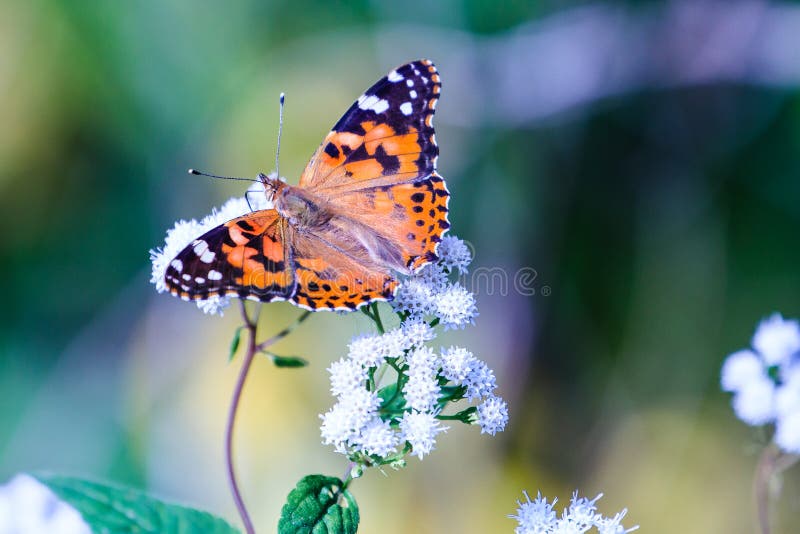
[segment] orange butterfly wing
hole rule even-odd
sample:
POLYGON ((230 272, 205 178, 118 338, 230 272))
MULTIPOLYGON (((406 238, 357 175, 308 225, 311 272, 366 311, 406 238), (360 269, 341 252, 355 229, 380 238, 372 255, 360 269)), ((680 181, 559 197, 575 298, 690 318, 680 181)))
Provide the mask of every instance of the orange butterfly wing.
POLYGON ((403 257, 402 263, 391 267, 402 272, 413 271, 436 259, 436 250, 443 234, 450 228, 447 217, 449 195, 444 181, 435 171, 438 150, 432 121, 441 88, 439 76, 431 61, 421 60, 397 68, 365 92, 350 108, 326 137, 301 176, 300 185, 328 202, 344 217, 366 226, 393 244, 403 257))
POLYGON ((172 260, 166 271, 165 280, 171 293, 186 300, 204 300, 214 296, 232 295, 266 302, 291 298, 296 291, 296 279, 289 248, 286 241, 287 221, 273 209, 253 212, 220 225, 196 239, 172 260))
POLYGON ((397 283, 384 266, 372 260, 369 252, 359 241, 352 239, 350 232, 332 225, 314 233, 294 230, 291 236, 292 248, 292 255, 296 272, 297 290, 291 301, 301 307, 312 310, 323 309, 351 311, 373 300, 387 300, 392 298, 397 287, 397 283))

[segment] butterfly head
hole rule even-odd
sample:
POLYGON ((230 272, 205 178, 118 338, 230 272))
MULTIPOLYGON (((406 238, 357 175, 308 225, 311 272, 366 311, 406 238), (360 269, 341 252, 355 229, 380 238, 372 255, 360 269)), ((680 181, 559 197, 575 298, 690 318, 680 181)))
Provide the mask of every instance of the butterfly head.
POLYGON ((273 202, 278 191, 285 186, 285 182, 280 179, 277 175, 267 175, 259 172, 257 178, 263 185, 268 201, 273 202))

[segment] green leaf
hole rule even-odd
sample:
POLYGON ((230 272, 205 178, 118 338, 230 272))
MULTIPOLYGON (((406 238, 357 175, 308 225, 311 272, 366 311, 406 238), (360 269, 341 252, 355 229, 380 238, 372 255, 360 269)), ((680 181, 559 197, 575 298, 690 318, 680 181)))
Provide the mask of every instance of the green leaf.
POLYGON ((339 478, 320 475, 310 475, 303 478, 289 494, 286 503, 282 509, 278 529, 278 534, 356 534, 360 518, 357 504, 352 494, 344 488, 342 482, 339 478))
POLYGON ((308 365, 308 361, 300 357, 294 356, 282 356, 271 354, 270 355, 275 366, 281 368, 293 368, 304 367, 308 365))
POLYGON ((378 396, 381 400, 381 410, 388 413, 396 413, 402 411, 405 407, 406 402, 404 396, 398 393, 398 384, 393 383, 381 388, 378 392, 378 396))
POLYGON ((48 487, 61 499, 76 509, 94 532, 132 532, 149 533, 178 532, 199 532, 215 534, 232 534, 240 532, 223 520, 205 512, 182 506, 165 503, 152 497, 141 491, 123 487, 103 484, 76 478, 47 474, 32 475, 48 487))
POLYGON ((233 339, 231 341, 229 355, 229 362, 232 361, 238 349, 240 343, 242 330, 246 327, 240 325, 235 331, 233 339))

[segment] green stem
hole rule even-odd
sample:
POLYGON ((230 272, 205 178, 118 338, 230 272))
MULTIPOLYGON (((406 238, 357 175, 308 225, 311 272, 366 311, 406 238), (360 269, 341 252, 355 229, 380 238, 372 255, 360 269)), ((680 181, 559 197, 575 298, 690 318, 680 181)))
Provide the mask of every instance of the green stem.
POLYGON ((372 309, 373 319, 380 334, 384 334, 385 332, 378 307, 377 302, 373 302, 370 306, 372 309))
POLYGON ((440 414, 436 416, 436 419, 441 420, 457 420, 461 421, 464 419, 459 415, 458 414, 452 415, 446 415, 440 414))
POLYGON ((255 355, 289 334, 312 313, 307 310, 292 324, 274 336, 260 344, 256 342, 257 337, 258 319, 260 314, 261 306, 257 308, 252 317, 248 313, 245 301, 241 300, 241 312, 245 327, 248 332, 248 339, 247 352, 245 356, 235 385, 226 423, 225 436, 225 457, 228 479, 234 501, 245 528, 246 534, 254 534, 255 530, 245 504, 238 484, 233 461, 233 438, 235 422, 244 386, 255 355))

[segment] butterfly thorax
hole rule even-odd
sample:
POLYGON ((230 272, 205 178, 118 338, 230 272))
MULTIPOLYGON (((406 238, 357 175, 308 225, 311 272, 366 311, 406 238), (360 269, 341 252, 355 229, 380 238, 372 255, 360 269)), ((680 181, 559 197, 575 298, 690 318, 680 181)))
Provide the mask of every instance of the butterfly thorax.
POLYGON ((308 229, 320 227, 326 224, 333 215, 330 210, 323 206, 321 200, 314 197, 309 193, 300 188, 291 186, 280 182, 273 197, 274 207, 279 214, 289 220, 294 227, 300 229, 308 229))

